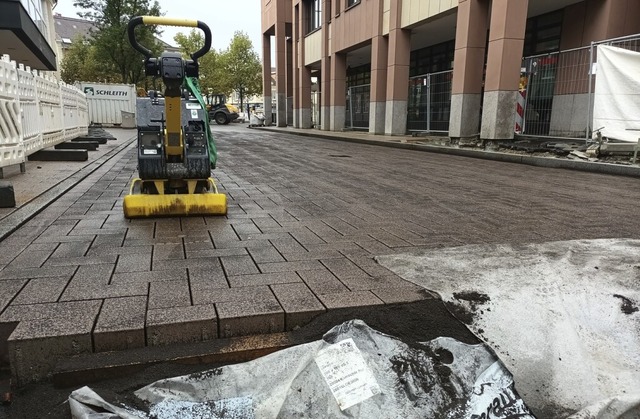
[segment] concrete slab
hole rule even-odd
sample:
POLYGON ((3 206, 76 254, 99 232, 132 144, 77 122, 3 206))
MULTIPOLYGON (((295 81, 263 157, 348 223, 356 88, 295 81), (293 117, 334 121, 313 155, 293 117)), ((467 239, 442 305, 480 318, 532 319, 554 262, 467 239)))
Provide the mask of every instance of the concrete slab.
POLYGON ((144 347, 145 345, 145 316, 146 312, 145 307, 147 300, 146 296, 142 296, 134 297, 129 296, 118 298, 109 298, 105 299, 93 332, 94 346, 95 352, 116 351, 144 347))

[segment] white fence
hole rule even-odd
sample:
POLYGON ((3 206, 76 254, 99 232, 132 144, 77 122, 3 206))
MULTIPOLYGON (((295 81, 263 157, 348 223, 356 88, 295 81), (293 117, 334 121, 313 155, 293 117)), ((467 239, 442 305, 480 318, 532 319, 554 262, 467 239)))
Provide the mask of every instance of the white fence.
POLYGON ((0 168, 25 162, 27 156, 39 150, 53 146, 69 139, 88 134, 88 117, 86 96, 77 88, 55 80, 55 79, 10 60, 9 55, 3 55, 0 59, 0 168))

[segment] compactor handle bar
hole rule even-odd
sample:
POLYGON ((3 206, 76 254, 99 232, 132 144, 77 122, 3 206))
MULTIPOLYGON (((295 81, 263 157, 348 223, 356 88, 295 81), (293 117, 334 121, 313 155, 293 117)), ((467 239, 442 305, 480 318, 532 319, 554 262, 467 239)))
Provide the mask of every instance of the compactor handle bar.
POLYGON ((138 43, 135 37, 135 28, 140 25, 156 25, 167 26, 190 27, 196 27, 202 30, 205 35, 205 42, 202 48, 191 55, 192 60, 197 61, 197 59, 205 55, 210 50, 212 43, 212 36, 210 28, 203 21, 195 20, 170 18, 159 16, 138 16, 131 19, 128 24, 128 37, 130 42, 134 49, 141 53, 148 59, 152 57, 153 53, 148 49, 138 43))

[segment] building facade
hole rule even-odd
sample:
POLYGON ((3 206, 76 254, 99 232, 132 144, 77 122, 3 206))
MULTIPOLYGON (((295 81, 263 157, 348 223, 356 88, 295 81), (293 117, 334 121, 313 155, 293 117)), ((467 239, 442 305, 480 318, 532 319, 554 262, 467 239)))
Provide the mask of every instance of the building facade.
MULTIPOLYGON (((416 131, 443 132, 454 138, 511 139, 520 126, 545 135, 578 135, 588 117, 586 98, 589 85, 589 47, 592 42, 640 33, 640 3, 636 0, 262 0, 262 25, 265 86, 270 86, 270 67, 276 67, 275 109, 277 125, 328 130, 361 129, 375 134, 400 135, 416 131), (275 49, 275 63, 271 62, 271 49, 275 49)), ((269 103, 271 91, 265 89, 265 103, 269 103)))
POLYGON ((16 61, 37 70, 56 71, 55 33, 52 10, 56 6, 57 0, 0 0, 0 55, 7 54, 16 61))

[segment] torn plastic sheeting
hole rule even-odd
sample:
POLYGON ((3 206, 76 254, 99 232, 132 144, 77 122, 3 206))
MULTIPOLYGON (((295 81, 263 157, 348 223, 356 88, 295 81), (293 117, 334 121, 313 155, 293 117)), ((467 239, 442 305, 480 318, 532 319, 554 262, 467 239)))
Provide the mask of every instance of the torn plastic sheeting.
POLYGON ((203 418, 288 418, 293 417, 330 418, 373 418, 426 417, 483 419, 492 418, 533 418, 514 388, 512 376, 491 350, 483 345, 468 345, 451 338, 442 337, 425 343, 410 345, 370 328, 361 320, 353 320, 332 328, 321 340, 283 350, 252 361, 179 377, 158 381, 137 391, 136 396, 150 405, 149 413, 109 405, 87 387, 74 391, 70 397, 70 403, 81 406, 86 410, 72 409, 73 418, 111 418, 119 416, 91 416, 87 412, 95 406, 126 418, 203 418), (331 388, 340 387, 339 382, 346 386, 352 385, 352 392, 346 396, 362 400, 342 410, 331 388), (346 350, 351 354, 345 359, 335 351, 335 344, 354 343, 346 350), (343 365, 344 359, 352 360, 358 353, 364 361, 364 366, 343 365), (331 371, 331 382, 326 382, 327 371, 331 371), (328 354, 336 358, 322 360, 328 354), (370 386, 364 390, 360 384, 370 386))

